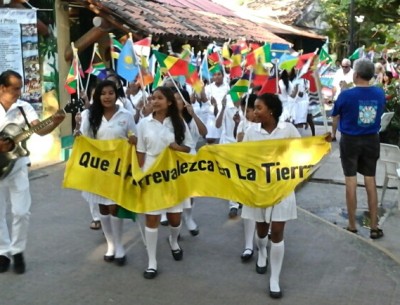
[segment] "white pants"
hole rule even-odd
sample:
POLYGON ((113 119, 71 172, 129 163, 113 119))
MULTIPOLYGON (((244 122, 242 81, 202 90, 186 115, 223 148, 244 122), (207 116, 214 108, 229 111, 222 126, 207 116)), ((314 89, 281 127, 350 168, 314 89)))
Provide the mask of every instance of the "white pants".
POLYGON ((13 255, 24 251, 26 247, 28 229, 30 213, 31 197, 29 187, 28 169, 26 165, 14 167, 14 168, 9 175, 0 181, 0 255, 13 255), (12 236, 10 236, 6 220, 7 204, 11 204, 12 223, 11 227, 12 236))

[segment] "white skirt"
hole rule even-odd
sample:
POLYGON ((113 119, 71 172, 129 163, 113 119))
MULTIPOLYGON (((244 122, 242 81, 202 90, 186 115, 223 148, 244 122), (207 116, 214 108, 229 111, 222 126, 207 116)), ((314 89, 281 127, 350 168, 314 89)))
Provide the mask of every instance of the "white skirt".
POLYGON ((307 121, 307 117, 308 113, 309 103, 307 100, 302 100, 304 101, 299 101, 295 103, 294 102, 293 116, 294 114, 293 120, 294 118, 294 123, 297 124, 306 123, 307 121))
POLYGON ((258 222, 264 222, 268 223, 273 222, 284 222, 293 219, 297 219, 296 201, 294 191, 290 195, 285 198, 279 203, 272 207, 266 208, 253 208, 243 205, 241 217, 245 219, 249 219, 258 222))
POLYGON ((222 132, 221 128, 216 128, 215 124, 216 122, 216 118, 213 114, 208 116, 206 124, 207 129, 207 133, 206 138, 209 139, 219 139, 221 136, 221 132, 222 132))
POLYGON ((82 194, 82 196, 88 203, 93 204, 112 205, 116 205, 117 203, 107 198, 97 195, 93 193, 83 191, 82 194))
POLYGON ((190 202, 190 198, 188 198, 186 199, 177 205, 170 208, 159 210, 149 212, 145 212, 145 214, 150 215, 160 215, 164 213, 182 213, 184 208, 189 208, 191 207, 190 202))

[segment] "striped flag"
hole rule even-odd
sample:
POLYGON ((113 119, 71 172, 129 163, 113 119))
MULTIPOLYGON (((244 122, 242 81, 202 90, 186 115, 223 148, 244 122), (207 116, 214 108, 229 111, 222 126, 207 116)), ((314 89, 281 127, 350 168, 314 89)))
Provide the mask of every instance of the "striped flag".
POLYGON ((243 95, 247 93, 248 93, 250 84, 250 79, 249 81, 250 75, 248 71, 243 74, 243 75, 235 84, 230 90, 229 93, 231 97, 233 102, 235 103, 239 102, 243 95))
POLYGON ((89 68, 85 71, 87 74, 91 74, 95 76, 100 79, 105 79, 106 75, 106 66, 103 61, 99 52, 97 43, 94 46, 94 55, 90 64, 89 68))
POLYGON ((123 47, 123 45, 118 41, 113 33, 109 33, 111 45, 111 57, 114 59, 118 59, 120 54, 123 47))
POLYGON ((182 76, 180 75, 186 76, 188 73, 188 62, 182 59, 169 55, 153 50, 153 54, 155 55, 156 59, 159 64, 161 68, 163 68, 171 74, 171 76, 182 76))

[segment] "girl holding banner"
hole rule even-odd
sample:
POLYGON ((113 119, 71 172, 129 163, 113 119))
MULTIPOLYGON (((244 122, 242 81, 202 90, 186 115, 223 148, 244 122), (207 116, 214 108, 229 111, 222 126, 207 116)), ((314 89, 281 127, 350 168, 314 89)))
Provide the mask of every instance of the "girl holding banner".
MULTIPOLYGON (((261 274, 266 273, 268 262, 267 251, 268 235, 269 227, 271 230, 271 238, 270 261, 271 271, 269 293, 272 298, 282 298, 282 291, 279 285, 279 279, 284 256, 284 242, 283 237, 284 233, 285 221, 297 218, 296 202, 294 191, 288 196, 274 206, 267 208, 251 208, 244 205, 242 212, 242 218, 247 219, 251 219, 256 221, 256 241, 259 250, 256 271, 261 274)), ((269 94, 263 94, 256 99, 254 112, 256 119, 260 124, 250 126, 245 132, 243 141, 258 141, 271 139, 296 138, 300 137, 298 130, 291 123, 285 122, 279 122, 283 109, 282 104, 277 95, 269 94)))
MULTIPOLYGON (((167 147, 177 151, 189 153, 194 144, 189 131, 182 117, 180 116, 177 104, 173 91, 167 87, 157 87, 153 93, 152 98, 153 114, 140 121, 138 125, 138 140, 136 149, 139 165, 143 171, 148 170, 152 165, 160 153, 167 147)), ((158 236, 158 228, 160 221, 160 215, 164 212, 166 212, 170 229, 170 235, 168 240, 174 260, 182 260, 183 256, 183 251, 178 243, 178 238, 181 228, 181 215, 184 207, 182 203, 167 209, 149 212, 146 213, 146 219, 145 236, 147 248, 148 260, 148 267, 143 274, 146 279, 154 279, 157 275, 157 268, 156 251, 158 236)))
MULTIPOLYGON (((196 144, 202 136, 204 139, 207 133, 207 128, 198 116, 194 112, 192 104, 187 102, 190 101, 190 95, 186 90, 182 89, 174 93, 175 98, 177 101, 178 108, 181 115, 185 121, 188 127, 192 137, 194 146, 191 149, 190 154, 196 154, 196 144), (183 101, 182 97, 185 99, 183 101)), ((190 200, 189 207, 185 207, 183 211, 183 218, 187 228, 192 236, 197 236, 199 233, 199 229, 196 223, 193 218, 192 207, 193 209, 194 203, 193 198, 188 199, 186 200, 190 200)))
MULTIPOLYGON (((122 138, 128 139, 130 144, 136 144, 136 125, 130 113, 121 106, 117 104, 118 96, 118 90, 114 81, 107 80, 98 84, 93 95, 93 102, 88 109, 84 110, 81 115, 82 125, 74 131, 74 135, 77 136, 81 134, 94 139, 107 140, 122 138)), ((82 195, 90 204, 99 204, 101 225, 107 242, 107 251, 103 258, 107 262, 115 262, 118 266, 123 266, 126 260, 125 251, 122 243, 123 223, 123 219, 117 217, 117 204, 113 201, 104 197, 88 192, 83 192, 82 195)))

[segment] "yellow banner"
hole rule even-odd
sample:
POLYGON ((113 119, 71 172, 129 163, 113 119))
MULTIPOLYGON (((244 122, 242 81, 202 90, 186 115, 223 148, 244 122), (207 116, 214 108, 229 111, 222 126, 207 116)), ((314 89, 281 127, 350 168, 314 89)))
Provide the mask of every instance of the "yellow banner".
POLYGON ((195 156, 166 148, 148 171, 144 173, 139 168, 134 148, 124 140, 102 141, 79 136, 75 141, 71 157, 67 163, 63 185, 64 187, 91 192, 111 199, 127 209, 139 213, 167 208, 175 205, 186 198, 199 196, 214 197, 236 201, 252 207, 267 207, 275 204, 292 192, 298 184, 307 179, 313 168, 330 150, 331 146, 322 136, 294 139, 271 140, 265 141, 212 145, 203 146, 195 156))

